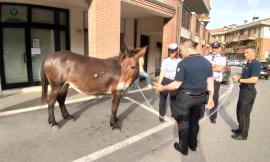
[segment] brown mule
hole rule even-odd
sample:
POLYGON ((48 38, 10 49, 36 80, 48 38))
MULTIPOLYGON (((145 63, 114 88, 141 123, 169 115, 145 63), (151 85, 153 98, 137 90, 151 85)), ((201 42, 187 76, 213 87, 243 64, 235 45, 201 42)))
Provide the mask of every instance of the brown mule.
POLYGON ((66 96, 70 86, 79 92, 91 95, 100 95, 108 92, 112 94, 112 103, 111 110, 112 112, 110 122, 111 127, 116 128, 116 124, 118 120, 116 116, 122 92, 125 92, 128 88, 138 76, 139 70, 138 63, 138 59, 145 54, 147 47, 136 49, 128 49, 118 57, 113 57, 105 59, 102 59, 85 56, 66 51, 56 52, 50 55, 43 61, 41 69, 41 75, 42 93, 41 100, 42 104, 47 100, 48 106, 48 122, 53 127, 59 128, 54 116, 54 106, 56 101, 58 102, 64 119, 68 120, 73 118, 68 112, 65 105, 66 96), (47 96, 49 83, 51 87, 51 91, 48 97, 47 96))

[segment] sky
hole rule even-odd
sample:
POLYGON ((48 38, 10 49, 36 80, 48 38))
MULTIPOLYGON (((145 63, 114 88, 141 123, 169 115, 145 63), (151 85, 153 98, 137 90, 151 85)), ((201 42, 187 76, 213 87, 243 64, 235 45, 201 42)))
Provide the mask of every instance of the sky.
POLYGON ((244 20, 248 20, 248 22, 252 22, 252 17, 257 16, 261 19, 269 18, 270 16, 270 0, 211 0, 210 21, 206 28, 208 29, 212 29, 221 28, 228 25, 233 24, 242 25, 244 22, 244 20))

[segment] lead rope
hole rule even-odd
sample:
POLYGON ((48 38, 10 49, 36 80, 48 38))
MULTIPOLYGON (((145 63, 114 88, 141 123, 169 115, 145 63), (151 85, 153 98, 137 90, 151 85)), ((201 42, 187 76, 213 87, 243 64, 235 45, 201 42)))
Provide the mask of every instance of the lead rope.
MULTIPOLYGON (((225 99, 220 103, 222 104, 219 104, 215 111, 211 113, 211 114, 206 117, 202 119, 201 118, 201 122, 208 118, 210 118, 214 113, 218 111, 221 107, 227 100, 230 95, 235 84, 234 82, 231 86, 229 91, 227 92, 225 93, 227 93, 225 99)), ((136 83, 143 97, 150 107, 151 108, 154 110, 153 106, 151 105, 147 99, 142 91, 142 90, 139 85, 140 84, 136 83)), ((164 118, 166 117, 158 116, 161 118, 165 120, 166 121, 168 120, 164 118)), ((178 111, 180 110, 175 110, 178 111)))

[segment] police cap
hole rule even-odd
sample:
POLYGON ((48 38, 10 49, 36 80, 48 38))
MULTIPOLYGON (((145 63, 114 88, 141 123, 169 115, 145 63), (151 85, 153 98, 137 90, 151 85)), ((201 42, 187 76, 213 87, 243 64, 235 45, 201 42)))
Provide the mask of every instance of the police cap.
POLYGON ((173 43, 169 44, 168 48, 169 52, 172 52, 177 51, 178 47, 177 43, 173 43))
POLYGON ((222 45, 218 42, 215 42, 211 44, 211 47, 214 49, 220 48, 221 46, 222 45))

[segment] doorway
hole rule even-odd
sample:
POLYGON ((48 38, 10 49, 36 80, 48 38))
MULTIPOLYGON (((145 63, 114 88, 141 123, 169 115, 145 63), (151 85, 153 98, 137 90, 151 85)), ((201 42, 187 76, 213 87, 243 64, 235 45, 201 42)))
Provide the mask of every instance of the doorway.
POLYGON ((143 35, 141 35, 140 43, 140 47, 143 47, 148 46, 148 47, 144 56, 144 67, 143 67, 146 73, 147 71, 148 59, 148 55, 149 41, 150 40, 149 36, 143 35))
POLYGON ((7 89, 31 86, 40 84, 40 71, 42 62, 46 57, 50 53, 61 50, 69 50, 69 25, 68 21, 69 17, 68 10, 48 7, 31 5, 8 3, 0 3, 0 57, 1 83, 2 89, 7 89))

